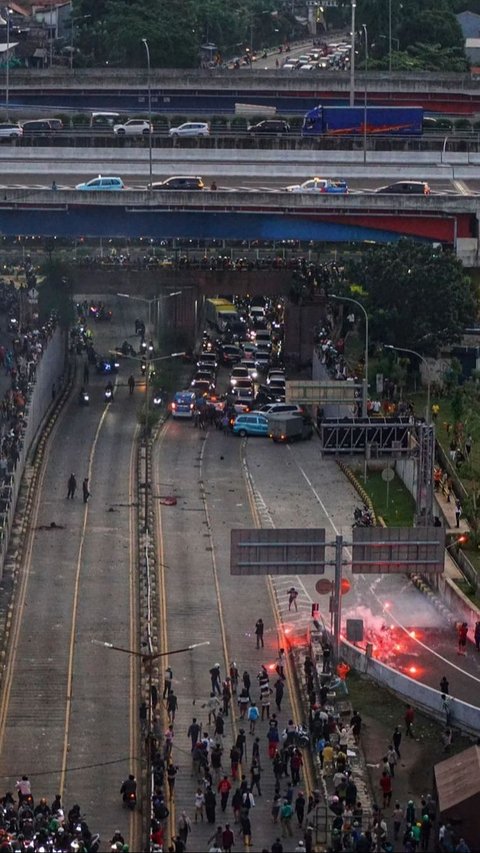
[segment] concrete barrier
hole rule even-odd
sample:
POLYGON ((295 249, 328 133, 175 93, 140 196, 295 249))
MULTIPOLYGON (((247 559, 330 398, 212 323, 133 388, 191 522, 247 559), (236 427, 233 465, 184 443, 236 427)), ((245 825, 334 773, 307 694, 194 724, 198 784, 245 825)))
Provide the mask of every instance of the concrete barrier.
MULTIPOLYGON (((395 670, 374 658, 368 657, 364 651, 345 641, 341 641, 341 655, 351 667, 360 672, 366 674, 379 683, 384 685, 413 705, 441 722, 445 722, 445 714, 442 707, 441 693, 395 670)), ((480 731, 480 708, 453 698, 451 704, 451 725, 473 735, 478 735, 480 731)))

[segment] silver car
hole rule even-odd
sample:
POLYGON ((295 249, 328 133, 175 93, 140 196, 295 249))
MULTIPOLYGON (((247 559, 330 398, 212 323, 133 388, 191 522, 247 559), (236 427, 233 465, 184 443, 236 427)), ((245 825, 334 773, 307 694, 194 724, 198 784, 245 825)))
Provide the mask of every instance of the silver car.
POLYGON ((170 137, 174 138, 181 137, 208 137, 210 133, 210 129, 208 123, 204 122, 186 122, 177 127, 170 128, 169 133, 170 137))

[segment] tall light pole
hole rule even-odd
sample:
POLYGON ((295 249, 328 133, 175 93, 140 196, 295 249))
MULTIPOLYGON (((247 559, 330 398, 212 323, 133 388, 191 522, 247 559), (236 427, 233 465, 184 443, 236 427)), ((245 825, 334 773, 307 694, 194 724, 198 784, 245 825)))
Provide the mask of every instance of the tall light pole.
POLYGON ((148 42, 146 38, 141 38, 145 48, 147 57, 147 80, 148 102, 149 132, 149 192, 152 192, 153 171, 152 160, 152 117, 151 94, 151 73, 150 54, 148 42))
POLYGON ((362 26, 364 32, 365 54, 365 71, 364 94, 364 125, 363 142, 364 164, 366 163, 367 153, 367 83, 368 61, 368 34, 367 27, 364 23, 362 26))
POLYGON ((392 72, 392 0, 389 0, 388 15, 388 30, 389 46, 388 44, 389 50, 389 76, 392 72))
POLYGON ((0 26, 6 26, 7 47, 6 56, 6 86, 5 97, 6 119, 8 122, 9 118, 9 105, 10 83, 9 67, 10 53, 10 16, 11 12, 9 8, 5 6, 5 17, 0 15, 0 26))
POLYGON ((331 299, 350 302, 358 306, 363 312, 365 319, 365 335, 364 358, 364 376, 363 383, 362 406, 362 418, 367 418, 368 386, 368 359, 369 337, 369 333, 368 314, 364 306, 357 300, 353 298, 345 296, 338 296, 330 294, 328 299, 331 299))
POLYGON ((71 32, 70 59, 70 70, 73 70, 73 59, 75 50, 74 47, 74 39, 75 29, 74 25, 79 21, 91 18, 91 14, 87 14, 74 18, 70 18, 71 32))
MULTIPOLYGON (((148 306, 148 326, 149 335, 152 333, 151 328, 152 325, 151 320, 151 306, 157 303, 157 307, 161 300, 181 295, 182 291, 181 290, 159 295, 150 299, 135 295, 119 292, 115 295, 122 298, 142 302, 148 306)), ((154 323, 153 334, 155 334, 155 325, 154 323)))
POLYGON ((425 365, 427 376, 427 391, 426 414, 426 423, 430 425, 430 420, 431 414, 430 410, 431 390, 431 376, 430 367, 425 357, 416 351, 406 348, 385 344, 383 349, 406 353, 415 356, 425 365))
POLYGON ((350 107, 354 107, 355 95, 355 30, 356 0, 351 0, 351 45, 350 68, 350 107))

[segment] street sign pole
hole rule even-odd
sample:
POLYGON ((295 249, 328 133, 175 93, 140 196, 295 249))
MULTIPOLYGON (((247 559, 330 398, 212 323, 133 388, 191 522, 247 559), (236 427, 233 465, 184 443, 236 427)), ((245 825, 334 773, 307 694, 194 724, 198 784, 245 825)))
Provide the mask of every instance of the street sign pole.
POLYGON ((341 588, 342 578, 342 567, 343 537, 337 534, 335 541, 335 581, 334 604, 333 625, 334 629, 333 633, 334 645, 334 661, 338 664, 339 660, 341 625, 341 602, 342 592, 341 588))

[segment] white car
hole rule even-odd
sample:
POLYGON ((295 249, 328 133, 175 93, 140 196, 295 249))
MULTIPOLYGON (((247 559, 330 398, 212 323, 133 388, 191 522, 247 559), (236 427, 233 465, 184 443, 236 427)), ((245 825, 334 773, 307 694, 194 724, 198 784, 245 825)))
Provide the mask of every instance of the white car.
POLYGON ((308 192, 315 192, 325 194, 344 194, 348 193, 348 186, 344 180, 336 179, 323 179, 318 177, 314 177, 299 185, 290 185, 285 188, 287 192, 295 192, 299 193, 308 192))
POLYGON ((11 122, 0 123, 0 138, 17 138, 23 136, 23 128, 19 124, 11 122))
POLYGON ((152 132, 153 128, 150 122, 142 119, 131 119, 122 124, 115 124, 113 128, 114 133, 119 136, 136 136, 147 135, 152 132))
POLYGON ((177 127, 170 128, 169 132, 169 136, 173 138, 180 137, 208 137, 210 134, 210 129, 208 123, 202 122, 186 122, 177 127))

